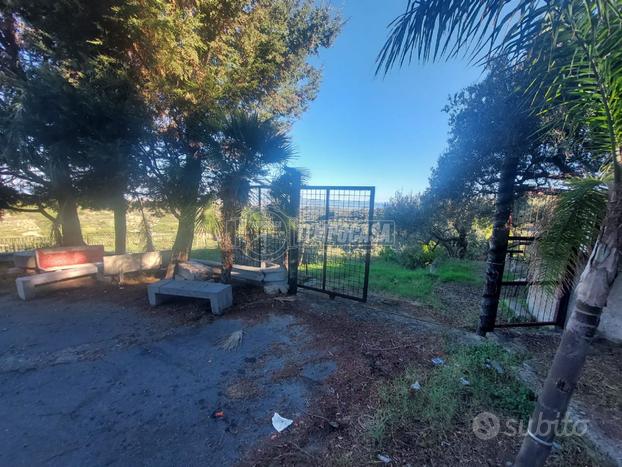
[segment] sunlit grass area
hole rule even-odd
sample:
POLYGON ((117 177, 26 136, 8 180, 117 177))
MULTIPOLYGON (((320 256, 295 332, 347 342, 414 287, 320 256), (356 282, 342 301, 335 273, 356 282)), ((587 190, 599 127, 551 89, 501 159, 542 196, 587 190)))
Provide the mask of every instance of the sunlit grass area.
POLYGON ((451 282, 478 285, 483 283, 482 267, 480 263, 475 261, 446 259, 430 268, 409 269, 394 261, 379 259, 372 260, 370 279, 370 287, 372 291, 398 297, 417 300, 430 305, 438 305, 438 299, 434 293, 438 284, 451 282))

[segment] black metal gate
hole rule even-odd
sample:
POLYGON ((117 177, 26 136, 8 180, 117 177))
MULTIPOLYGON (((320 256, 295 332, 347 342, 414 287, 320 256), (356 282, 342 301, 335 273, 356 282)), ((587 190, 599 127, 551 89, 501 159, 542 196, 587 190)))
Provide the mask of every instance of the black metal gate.
POLYGON ((375 188, 358 186, 303 186, 300 192, 300 200, 298 234, 298 253, 299 261, 296 286, 326 293, 332 298, 337 296, 365 302, 367 298, 370 265, 372 228, 374 209, 375 188))
POLYGON ((570 291, 565 287, 543 280, 545 267, 539 259, 537 248, 538 235, 537 228, 542 218, 548 214, 548 210, 552 204, 541 200, 540 205, 531 205, 527 202, 519 209, 514 210, 503 274, 500 283, 499 303, 495 327, 521 327, 555 325, 563 328, 570 291))

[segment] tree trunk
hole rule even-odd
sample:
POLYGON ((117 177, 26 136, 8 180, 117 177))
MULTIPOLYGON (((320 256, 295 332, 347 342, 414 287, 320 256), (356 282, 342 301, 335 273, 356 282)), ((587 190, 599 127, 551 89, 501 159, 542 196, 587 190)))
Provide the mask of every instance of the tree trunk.
POLYGON ((151 228, 149 220, 145 212, 144 207, 140 198, 138 200, 138 204, 141 216, 141 222, 140 229, 141 227, 141 232, 144 238, 144 248, 146 252, 151 252, 155 251, 155 247, 151 228))
POLYGON ((171 259, 167 268, 165 279, 172 279, 175 273, 175 269, 178 262, 188 261, 192 246, 196 224, 198 208, 198 201, 200 186, 202 175, 201 160, 190 155, 183 169, 181 181, 181 192, 174 194, 179 200, 179 214, 178 228, 174 244, 172 250, 171 259))
POLYGON ((459 234, 457 238, 457 255, 459 259, 465 259, 468 251, 468 241, 467 232, 465 228, 457 229, 459 234))
POLYGON ((489 242, 489 249, 487 258, 486 281, 481 306, 480 321, 477 331, 479 335, 483 336, 494 329, 499 301, 500 293, 500 284, 503 273, 508 243, 509 227, 508 223, 513 205, 514 197, 514 186, 519 158, 513 155, 504 159, 501 171, 492 235, 489 242))
POLYGON ((166 279, 173 279, 175 272, 175 268, 178 262, 183 262, 188 261, 191 251, 194 238, 195 225, 197 216, 197 206, 193 204, 182 207, 178 223, 178 227, 176 236, 172 251, 171 260, 167 268, 166 279))
POLYGON ((115 236, 115 254, 120 255, 126 253, 127 237, 127 223, 126 219, 127 211, 127 203, 124 196, 121 194, 114 202, 113 208, 115 236))
POLYGON ((82 235, 80 222, 77 210, 77 203, 74 198, 70 196, 67 196, 60 200, 59 201, 59 219, 62 231, 62 237, 61 246, 77 246, 84 245, 85 243, 82 235))
POLYGON ((575 389, 593 337, 598 326, 603 307, 606 306, 611 287, 617 275, 621 243, 620 229, 622 224, 622 184, 619 182, 609 190, 609 203, 603 227, 587 264, 580 278, 576 291, 577 299, 536 406, 529 422, 527 435, 515 462, 515 466, 522 467, 543 466, 550 451, 557 431, 561 426, 572 395, 575 389))

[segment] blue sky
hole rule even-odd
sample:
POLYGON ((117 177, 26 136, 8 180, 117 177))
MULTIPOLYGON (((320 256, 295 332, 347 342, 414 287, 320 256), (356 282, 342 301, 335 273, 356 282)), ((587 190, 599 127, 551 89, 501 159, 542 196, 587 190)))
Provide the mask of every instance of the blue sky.
POLYGON ((441 111, 450 95, 481 79, 481 70, 458 59, 448 62, 420 64, 414 62, 409 66, 395 70, 385 77, 375 75, 375 58, 387 36, 386 26, 405 9, 406 0, 331 0, 331 4, 340 11, 347 22, 332 48, 322 51, 318 61, 323 68, 323 79, 318 98, 311 103, 307 111, 293 127, 292 136, 298 155, 294 165, 310 168, 313 184, 342 185, 374 185, 377 189, 377 201, 385 201, 397 190, 420 191, 426 188, 430 171, 446 144, 448 127, 446 114, 441 111))

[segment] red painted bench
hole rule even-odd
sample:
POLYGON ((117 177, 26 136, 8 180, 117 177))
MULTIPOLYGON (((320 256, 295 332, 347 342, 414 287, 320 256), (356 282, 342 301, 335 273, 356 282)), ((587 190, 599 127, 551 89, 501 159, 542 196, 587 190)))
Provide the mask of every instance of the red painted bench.
POLYGON ((103 264, 104 247, 101 245, 91 246, 48 248, 35 250, 36 264, 41 273, 30 276, 21 277, 16 280, 18 294, 24 301, 35 297, 35 288, 85 276, 100 275, 103 264))
POLYGON ((47 272, 62 269, 71 268, 80 265, 98 263, 103 262, 104 250, 104 245, 96 245, 88 246, 46 248, 35 250, 36 263, 39 270, 47 272))

